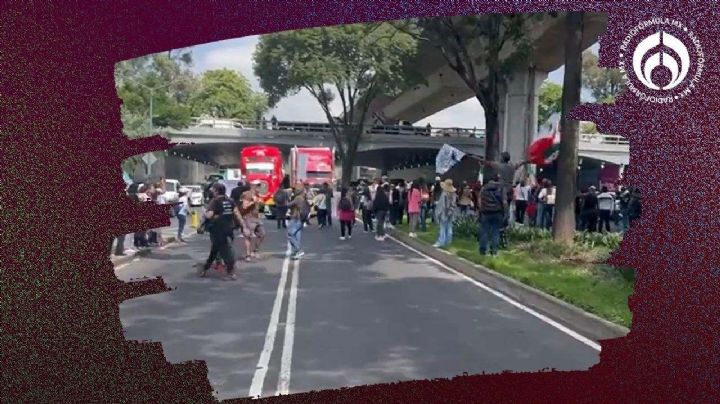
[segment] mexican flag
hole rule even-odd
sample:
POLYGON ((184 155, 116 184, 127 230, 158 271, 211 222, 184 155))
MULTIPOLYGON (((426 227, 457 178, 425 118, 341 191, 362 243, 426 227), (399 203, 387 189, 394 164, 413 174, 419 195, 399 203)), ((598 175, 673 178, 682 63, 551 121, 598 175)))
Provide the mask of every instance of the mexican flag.
POLYGON ((545 125, 540 129, 536 138, 530 145, 528 149, 528 159, 530 163, 540 166, 544 166, 552 164, 557 158, 559 154, 560 138, 559 123, 561 115, 556 113, 549 118, 545 125))

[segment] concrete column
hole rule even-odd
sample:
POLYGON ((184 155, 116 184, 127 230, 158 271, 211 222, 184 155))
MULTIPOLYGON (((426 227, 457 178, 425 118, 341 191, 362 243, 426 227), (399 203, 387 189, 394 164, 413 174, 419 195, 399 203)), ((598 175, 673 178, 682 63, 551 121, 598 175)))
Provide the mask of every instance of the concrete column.
POLYGON ((526 157, 526 151, 538 129, 538 117, 539 89, 549 73, 536 70, 532 67, 516 70, 506 89, 501 93, 500 138, 501 151, 509 152, 513 161, 523 161, 526 157))

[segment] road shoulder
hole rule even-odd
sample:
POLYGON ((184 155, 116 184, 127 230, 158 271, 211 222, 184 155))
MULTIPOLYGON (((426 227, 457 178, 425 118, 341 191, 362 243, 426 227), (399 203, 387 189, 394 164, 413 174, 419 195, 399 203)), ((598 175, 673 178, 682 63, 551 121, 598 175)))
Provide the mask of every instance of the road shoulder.
POLYGON ((511 278, 434 247, 420 240, 412 238, 403 232, 393 229, 386 229, 387 233, 399 241, 467 276, 490 287, 562 324, 567 327, 596 342, 626 336, 629 329, 613 323, 511 278))

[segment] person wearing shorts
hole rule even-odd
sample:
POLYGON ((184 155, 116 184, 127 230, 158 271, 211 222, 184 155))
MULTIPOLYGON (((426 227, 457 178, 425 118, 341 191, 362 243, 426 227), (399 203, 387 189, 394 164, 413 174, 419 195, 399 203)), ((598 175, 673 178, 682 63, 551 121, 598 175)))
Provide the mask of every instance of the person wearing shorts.
POLYGON ((254 258, 258 257, 260 245, 266 235, 259 216, 259 206, 256 194, 252 191, 247 191, 243 194, 241 203, 239 207, 240 214, 242 218, 242 229, 246 250, 246 260, 249 261, 254 258))

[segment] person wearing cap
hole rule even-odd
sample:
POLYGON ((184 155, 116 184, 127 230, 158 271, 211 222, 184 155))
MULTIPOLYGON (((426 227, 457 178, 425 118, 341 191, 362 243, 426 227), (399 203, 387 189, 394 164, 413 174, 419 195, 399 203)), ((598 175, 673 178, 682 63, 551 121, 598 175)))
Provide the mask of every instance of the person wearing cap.
POLYGON ((439 228, 439 236, 433 247, 442 248, 448 245, 452 242, 453 234, 453 221, 456 215, 457 203, 457 197, 456 190, 451 179, 446 179, 440 186, 442 191, 437 201, 435 211, 435 215, 439 228))

